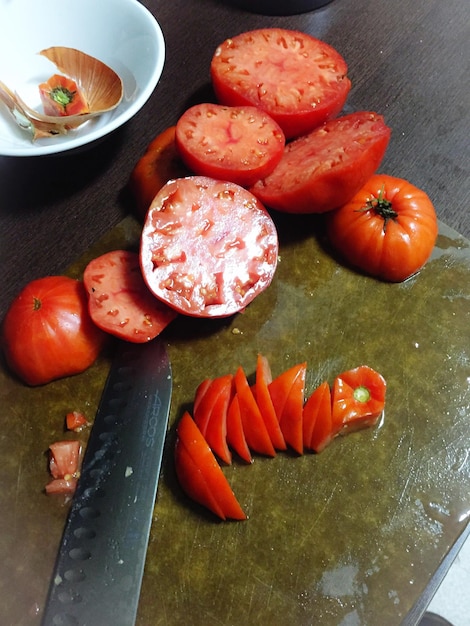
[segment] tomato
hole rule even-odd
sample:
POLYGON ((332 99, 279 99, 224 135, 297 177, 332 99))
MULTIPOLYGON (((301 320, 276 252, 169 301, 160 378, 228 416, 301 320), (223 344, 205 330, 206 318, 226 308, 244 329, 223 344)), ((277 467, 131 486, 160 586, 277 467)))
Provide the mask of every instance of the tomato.
POLYGON ((183 161, 194 173, 232 182, 246 187, 271 173, 282 157, 285 144, 285 137, 279 125, 268 115, 260 109, 251 106, 239 107, 231 107, 214 104, 203 103, 193 106, 184 113, 178 121, 176 127, 176 144, 183 161))
POLYGON ((142 276, 138 253, 124 250, 114 250, 92 260, 85 269, 83 279, 89 298, 88 303, 90 315, 97 326, 115 336, 133 343, 144 343, 156 338, 177 315, 175 311, 154 297, 148 288, 142 276))
POLYGON ((272 381, 272 375, 269 363, 266 357, 258 353, 256 372, 256 379, 254 395, 273 445, 276 450, 285 450, 287 446, 283 435, 280 426, 269 390, 269 386, 272 381))
POLYGON ((352 84, 347 76, 347 64, 341 55, 329 45, 302 32, 277 28, 265 28, 240 34, 223 42, 215 51, 210 68, 213 87, 219 103, 231 106, 258 106, 270 115, 279 125, 289 139, 304 134, 341 112, 352 84))
POLYGON ((54 74, 45 82, 39 85, 40 96, 45 115, 58 116, 64 116, 77 115, 89 112, 89 108, 85 96, 81 91, 76 82, 71 78, 57 74, 54 74))
POLYGON ((51 495, 55 494, 59 495, 72 496, 76 490, 78 479, 72 476, 66 479, 62 478, 53 479, 45 486, 45 490, 47 495, 51 495))
POLYGON ((306 402, 303 409, 303 442, 306 449, 313 450, 320 453, 331 441, 333 437, 332 432, 332 417, 331 392, 329 384, 325 381, 317 388, 313 392, 309 397, 306 402))
POLYGON ((232 398, 227 413, 227 442, 231 449, 235 451, 238 456, 247 463, 251 464, 253 460, 248 446, 243 428, 239 399, 236 393, 232 398))
POLYGON ((332 394, 332 429, 334 434, 354 430, 375 424, 384 410, 386 390, 386 382, 383 376, 368 366, 360 366, 354 369, 346 371, 335 378, 332 394))
POLYGON ((176 126, 171 126, 155 137, 149 145, 145 153, 138 161, 131 173, 129 181, 129 189, 136 203, 135 210, 136 215, 143 220, 153 199, 158 192, 169 180, 186 176, 191 174, 183 163, 176 145, 175 138, 176 126))
POLYGON ((54 478, 63 478, 67 479, 73 476, 77 477, 80 465, 81 443, 77 440, 66 440, 53 443, 49 446, 50 457, 49 460, 49 468, 50 472, 54 478))
POLYGON ((288 369, 272 381, 268 388, 286 444, 293 448, 299 454, 303 454, 302 416, 304 400, 304 395, 306 371, 306 362, 296 365, 288 369))
POLYGON ((243 368, 239 366, 234 378, 236 392, 238 399, 240 411, 241 421, 246 442, 250 450, 266 456, 274 457, 276 453, 259 408, 248 382, 243 368))
POLYGON ((196 424, 188 412, 184 413, 177 426, 177 438, 175 446, 175 467, 178 480, 182 488, 189 497, 210 510, 223 520, 228 519, 244 520, 246 517, 215 457, 196 424))
POLYGON ((242 310, 271 283, 277 265, 278 243, 276 228, 269 214, 252 194, 238 185, 209 178, 196 176, 170 181, 160 190, 151 205, 142 232, 140 258, 144 279, 155 296, 181 313, 199 317, 226 317, 242 310))
POLYGON ((78 411, 71 411, 66 416, 66 426, 67 430, 71 430, 76 432, 80 432, 84 429, 90 425, 84 414, 78 411))
POLYGON ((309 134, 293 141, 286 146, 283 157, 277 167, 269 176, 253 185, 250 190, 267 206, 280 211, 291 213, 320 213, 332 210, 348 202, 375 172, 381 163, 389 142, 391 131, 385 124, 383 117, 373 112, 357 112, 329 121, 309 134))
POLYGON ((29 385, 41 385, 56 379, 79 373, 91 366, 98 356, 104 343, 106 336, 93 322, 88 311, 86 291, 82 282, 63 276, 51 276, 32 281, 23 289, 13 301, 5 317, 2 328, 2 345, 7 363, 13 372, 29 385))
POLYGON ((431 201, 425 192, 402 179, 380 174, 371 178, 351 200, 328 216, 327 224, 329 238, 333 246, 349 263, 369 274, 385 280, 398 282, 406 279, 421 269, 431 255, 438 233, 438 224, 435 210, 431 201))
POLYGON ((231 455, 227 443, 227 413, 232 395, 232 384, 233 376, 230 374, 216 378, 208 383, 207 388, 204 382, 198 388, 196 395, 197 401, 195 401, 193 411, 193 418, 212 451, 223 461, 229 465, 231 462, 231 455))

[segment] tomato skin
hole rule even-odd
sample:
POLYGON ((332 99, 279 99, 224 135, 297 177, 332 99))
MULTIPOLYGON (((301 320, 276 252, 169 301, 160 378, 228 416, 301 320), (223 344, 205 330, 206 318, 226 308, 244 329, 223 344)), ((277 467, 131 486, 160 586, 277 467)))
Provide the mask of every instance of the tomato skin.
POLYGON ((344 372, 335 378, 332 393, 332 428, 333 434, 343 433, 374 425, 384 410, 387 384, 383 376, 368 366, 364 365, 344 372))
POLYGON ((83 280, 88 296, 88 304, 90 315, 96 325, 105 331, 121 339, 134 343, 145 343, 153 339, 162 332, 167 325, 177 317, 176 311, 155 298, 146 285, 141 272, 138 253, 125 250, 113 250, 90 261, 84 271, 83 280))
POLYGON ((347 64, 341 55, 329 45, 302 32, 277 28, 264 28, 240 34, 223 42, 215 51, 210 68, 213 87, 219 103, 232 106, 257 106, 264 110, 279 124, 288 139, 308 133, 315 127, 336 116, 342 110, 352 84, 347 77, 347 64))
POLYGON ((328 236, 334 248, 352 265, 368 274, 388 281, 397 282, 403 281, 421 269, 431 255, 438 233, 438 224, 435 210, 431 201, 426 193, 405 180, 380 174, 372 177, 350 201, 329 215, 327 221, 328 236), (384 201, 384 209, 393 211, 396 215, 385 220, 379 205, 384 201))
POLYGON ((303 454, 303 432, 302 417, 304 401, 304 395, 306 371, 306 361, 292 367, 285 371, 273 380, 268 388, 284 439, 287 445, 299 454, 303 454))
POLYGON ((177 426, 177 438, 175 446, 175 467, 177 476, 181 486, 188 496, 207 508, 223 520, 229 519, 244 520, 246 516, 236 498, 227 480, 208 445, 196 424, 188 412, 184 412, 177 426))
POLYGON ((86 291, 82 282, 65 276, 50 276, 31 281, 14 299, 5 317, 2 328, 2 346, 8 366, 18 377, 31 386, 44 384, 56 379, 80 373, 92 365, 98 356, 106 339, 106 335, 94 324, 89 315, 86 291))
POLYGON ((276 450, 286 450, 287 446, 280 426, 269 390, 269 386, 272 381, 272 375, 269 363, 265 356, 258 354, 256 372, 256 380, 254 394, 265 424, 271 439, 273 446, 276 450))
POLYGON ((320 386, 316 388, 308 398, 303 408, 303 442, 306 449, 320 452, 332 440, 332 417, 331 392, 329 384, 325 381, 320 386))
POLYGON ((145 153, 138 161, 131 173, 128 185, 130 191, 135 202, 135 215, 143 221, 154 197, 169 180, 186 176, 190 174, 183 162, 176 146, 175 137, 176 126, 171 126, 155 137, 148 146, 145 153))
POLYGON ((278 211, 290 213, 322 213, 333 210, 349 201, 376 171, 382 160, 389 142, 391 131, 386 125, 382 116, 373 112, 361 111, 334 119, 317 128, 307 135, 297 139, 287 145, 280 163, 269 176, 253 185, 250 190, 265 205, 278 211))
POLYGON ((247 187, 271 173, 282 157, 285 144, 284 134, 278 124, 258 107, 231 107, 214 104, 202 103, 189 108, 179 119, 176 126, 176 144, 183 161, 195 174, 228 181, 247 187))
POLYGON ((242 460, 243 460, 250 465, 253 461, 250 450, 248 446, 243 428, 240 405, 238 396, 235 394, 232 398, 227 413, 227 442, 228 444, 242 460))
POLYGON ((242 310, 271 283, 277 265, 278 249, 277 231, 272 218, 261 204, 249 191, 235 184, 206 177, 194 176, 171 181, 162 188, 152 202, 142 231, 140 257, 143 276, 149 288, 155 296, 179 312, 195 317, 226 317, 242 310))

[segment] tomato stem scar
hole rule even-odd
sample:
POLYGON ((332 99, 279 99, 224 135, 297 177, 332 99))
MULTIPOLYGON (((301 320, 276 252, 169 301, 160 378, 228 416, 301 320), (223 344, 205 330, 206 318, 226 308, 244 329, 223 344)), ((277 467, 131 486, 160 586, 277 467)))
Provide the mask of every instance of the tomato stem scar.
POLYGON ((385 198, 385 190, 383 185, 377 197, 372 196, 367 202, 365 206, 357 210, 359 212, 373 211, 384 219, 383 232, 385 233, 388 222, 391 219, 395 220, 398 216, 398 214, 392 207, 392 202, 385 198))
POLYGON ((359 402, 367 402, 371 399, 371 395, 369 390, 367 387, 363 386, 359 386, 354 389, 353 396, 354 394, 354 399, 359 402))

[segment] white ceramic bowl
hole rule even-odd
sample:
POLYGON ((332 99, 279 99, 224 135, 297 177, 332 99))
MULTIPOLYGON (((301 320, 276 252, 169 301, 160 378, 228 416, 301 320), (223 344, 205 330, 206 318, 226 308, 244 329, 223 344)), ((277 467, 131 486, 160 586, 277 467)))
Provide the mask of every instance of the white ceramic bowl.
POLYGON ((100 139, 123 124, 139 111, 155 89, 163 69, 165 54, 164 38, 160 27, 152 14, 136 0, 0 0, 0 78, 12 91, 16 91, 29 106, 41 111, 38 85, 58 71, 54 64, 38 54, 41 50, 53 46, 65 46, 75 48, 99 59, 119 74, 124 86, 123 100, 117 108, 94 119, 66 135, 32 141, 29 133, 19 128, 6 108, 0 101, 0 156, 39 156, 71 150, 100 139))

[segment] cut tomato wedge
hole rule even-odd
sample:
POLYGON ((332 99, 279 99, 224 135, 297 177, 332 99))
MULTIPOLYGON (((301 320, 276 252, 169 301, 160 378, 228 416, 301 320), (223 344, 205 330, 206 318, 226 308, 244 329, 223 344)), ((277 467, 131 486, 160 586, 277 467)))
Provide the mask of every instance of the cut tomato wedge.
POLYGON ((276 453, 259 408, 249 384, 245 373, 242 367, 238 367, 234 379, 236 392, 239 404, 241 420, 246 441, 250 450, 266 456, 273 457, 276 453))
POLYGON ((268 388, 285 442, 299 454, 303 453, 302 413, 303 411, 306 369, 306 362, 296 365, 288 369, 272 381, 268 388))
POLYGON ((314 390, 305 403, 303 410, 303 441, 305 449, 312 450, 319 452, 332 440, 332 419, 331 392, 329 384, 325 381, 318 387, 314 390))
POLYGON ((267 206, 273 209, 290 213, 322 213, 339 207, 350 201, 376 171, 382 160, 389 142, 391 131, 386 125, 382 116, 372 112, 362 111, 343 116, 329 121, 309 134, 287 144, 281 161, 269 176, 253 185, 250 190, 267 206))
POLYGON ((258 354, 256 372, 256 379, 254 395, 273 445, 276 450, 285 450, 287 447, 272 400, 269 390, 269 386, 272 381, 272 375, 270 366, 268 360, 265 356, 258 354))
POLYGON ((343 433, 374 425, 384 410, 386 390, 386 382, 383 376, 368 366, 363 365, 345 372, 336 377, 333 385, 332 398, 332 425, 334 433, 343 433))
POLYGON ((204 384, 203 388, 198 387, 200 394, 204 389, 204 394, 194 405, 193 413, 195 421, 211 449, 224 463, 231 464, 231 454, 227 442, 227 413, 232 395, 232 384, 233 376, 230 374, 213 379, 208 385, 204 384))
POLYGON ((250 450, 247 444, 246 438, 244 433, 238 396, 235 394, 232 398, 227 414, 227 442, 230 448, 243 460, 250 465, 253 461, 250 450))
POLYGON ((252 106, 238 107, 231 107, 214 104, 202 103, 189 108, 179 119, 176 126, 176 145, 184 163, 196 174, 233 182, 246 187, 271 173, 282 157, 285 144, 284 133, 276 122, 260 109, 252 106))
POLYGON ((269 214, 250 192, 235 184, 198 176, 170 181, 160 190, 149 209, 141 238, 141 265, 144 278, 153 294, 159 299, 184 314, 200 317, 225 317, 241 311, 271 283, 277 265, 278 243, 276 228, 269 214))
POLYGON ((177 477, 182 488, 189 497, 210 510, 223 520, 229 519, 242 520, 247 518, 243 511, 217 461, 211 450, 196 424, 188 412, 184 413, 177 426, 177 438, 175 446, 175 466, 177 477))
POLYGON ((124 250, 114 250, 92 260, 87 266, 84 272, 83 281, 87 292, 90 316, 98 327, 113 335, 130 342, 143 343, 154 339, 177 316, 177 312, 160 301, 150 292, 142 276, 138 253, 124 250))
POLYGON ((243 33, 228 39, 217 47, 211 63, 212 82, 218 101, 223 104, 235 106, 251 105, 259 107, 268 113, 282 128, 287 138, 297 137, 304 134, 341 112, 352 84, 347 77, 347 64, 341 55, 329 45, 302 32, 277 28, 265 28, 243 33))

